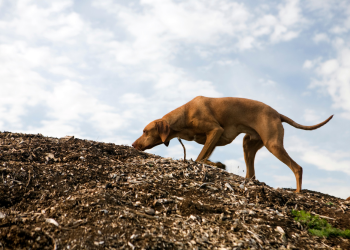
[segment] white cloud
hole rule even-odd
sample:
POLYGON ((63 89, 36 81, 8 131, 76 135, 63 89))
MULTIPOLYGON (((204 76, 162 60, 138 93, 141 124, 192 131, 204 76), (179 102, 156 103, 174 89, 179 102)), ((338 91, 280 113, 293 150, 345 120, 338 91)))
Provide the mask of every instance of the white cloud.
POLYGON ((340 171, 350 175, 350 159, 347 157, 342 156, 344 157, 339 156, 339 153, 332 153, 322 150, 316 151, 312 150, 308 150, 302 155, 302 159, 306 162, 314 165, 321 169, 329 171, 340 171))
POLYGON ((310 86, 312 88, 318 87, 327 92, 332 98, 334 107, 343 110, 343 117, 350 119, 350 73, 349 69, 350 65, 350 44, 345 44, 343 40, 337 38, 333 43, 336 49, 337 54, 337 58, 332 59, 325 61, 317 63, 315 70, 316 74, 318 75, 319 79, 313 81, 310 86))
POLYGON ((229 172, 239 175, 245 176, 246 167, 244 161, 234 159, 230 159, 223 162, 226 166, 226 170, 229 172))
POLYGON ((327 10, 331 10, 331 7, 335 5, 336 2, 340 2, 336 0, 325 0, 321 1, 317 0, 311 0, 307 2, 307 7, 312 10, 322 10, 326 11, 327 10))
POLYGON ((313 41, 317 44, 321 42, 329 42, 330 40, 327 34, 323 33, 317 33, 319 34, 315 34, 313 38, 313 41))
MULTIPOLYGON (((26 80, 30 80, 30 78, 16 80, 12 77, 5 79, 9 82, 2 84, 2 91, 0 94, 0 112, 1 122, 3 126, 10 127, 14 130, 19 130, 30 133, 41 133, 53 136, 76 135, 83 138, 84 134, 81 130, 81 122, 84 121, 88 123, 98 131, 104 131, 105 134, 109 134, 121 127, 126 125, 123 119, 118 115, 114 109, 101 103, 80 84, 76 82, 66 81, 60 82, 54 85, 32 78, 33 82, 28 89, 26 80), (45 113, 45 117, 41 117, 40 125, 34 126, 30 124, 24 125, 22 120, 33 107, 38 107, 45 113)), ((20 74, 27 73, 26 76, 31 76, 27 72, 19 71, 20 74)), ((0 77, 4 75, 0 70, 0 77)))
POLYGON ((67 134, 84 135, 81 129, 83 121, 87 123, 97 131, 103 131, 107 135, 127 124, 123 118, 117 114, 117 110, 105 104, 96 98, 96 90, 88 88, 77 81, 87 79, 81 71, 84 67, 82 55, 87 54, 82 45, 76 46, 78 40, 85 41, 84 36, 89 37, 96 34, 105 34, 101 32, 97 32, 82 20, 80 16, 71 9, 73 1, 52 2, 18 1, 12 7, 13 14, 0 21, 0 31, 8 35, 0 41, 0 77, 2 81, 0 96, 0 117, 2 126, 15 130, 45 133, 49 135, 60 136, 67 134), (41 115, 40 122, 33 121, 35 125, 23 122, 23 118, 28 120, 27 113, 36 108, 40 108, 41 115))
POLYGON ((320 177, 322 178, 312 179, 304 179, 303 182, 303 186, 308 189, 316 190, 323 193, 328 194, 345 199, 350 196, 349 192, 350 188, 349 182, 345 181, 347 180, 342 180, 338 178, 332 178, 328 177, 324 178, 320 177))
POLYGON ((303 65, 303 68, 308 69, 312 68, 314 65, 313 61, 309 60, 306 60, 303 65))
POLYGON ((320 1, 314 0, 310 0, 305 3, 306 9, 312 13, 314 17, 312 21, 322 23, 326 28, 325 32, 316 34, 313 39, 315 43, 324 42, 329 42, 335 36, 340 36, 345 35, 350 29, 350 6, 348 0, 326 0, 320 1))
MULTIPOLYGON (((73 0, 63 0, 59 2, 44 1, 39 4, 37 1, 17 1, 14 5, 15 11, 12 19, 6 23, 6 27, 14 30, 17 36, 22 36, 30 40, 35 39, 39 36, 53 42, 70 43, 74 42, 74 38, 78 36, 82 30, 83 23, 78 14, 71 11, 69 13, 65 13, 66 10, 70 10, 70 8, 73 4, 73 0), (44 6, 40 6, 40 4, 45 4, 44 6)), ((5 23, 1 23, 0 27, 5 23)))
POLYGON ((138 60, 154 58, 168 58, 173 56, 179 48, 179 42, 207 46, 219 46, 221 50, 223 46, 232 49, 244 50, 259 47, 264 40, 258 41, 257 37, 268 36, 273 43, 290 40, 297 37, 305 21, 301 13, 298 0, 288 0, 277 7, 278 15, 267 14, 263 12, 253 13, 243 4, 224 0, 214 2, 210 0, 202 1, 195 0, 187 1, 180 1, 166 0, 162 1, 154 0, 141 1, 141 9, 123 5, 107 0, 94 3, 95 6, 103 9, 113 14, 123 25, 132 38, 133 43, 129 46, 125 45, 119 61, 131 60, 134 62, 138 60))
POLYGON ((239 49, 240 50, 244 50, 253 48, 253 45, 255 41, 255 38, 251 36, 245 36, 247 37, 243 37, 238 41, 237 45, 239 49))
POLYGON ((321 19, 323 21, 326 19, 332 19, 336 17, 336 16, 339 12, 337 11, 343 11, 347 9, 349 5, 347 0, 323 0, 321 1, 317 0, 310 0, 308 1, 303 3, 308 11, 310 11, 318 15, 321 19))
POLYGON ((275 186, 279 187, 283 187, 285 188, 290 187, 294 187, 294 186, 296 182, 295 176, 291 173, 290 175, 274 175, 272 176, 276 184, 275 186))
POLYGON ((348 3, 345 9, 344 7, 344 12, 345 18, 340 21, 340 24, 336 25, 333 26, 330 30, 330 32, 335 34, 340 35, 349 31, 350 29, 350 18, 349 16, 350 12, 350 8, 348 3))
POLYGON ((80 128, 79 123, 75 122, 73 122, 67 123, 67 121, 57 120, 45 120, 40 122, 40 126, 29 126, 25 129, 20 130, 25 133, 34 133, 32 134, 40 133, 46 136, 60 137, 68 135, 73 135, 78 138, 83 138, 85 139, 86 137, 83 132, 80 128))
POLYGON ((312 146, 306 141, 300 138, 296 137, 290 137, 287 139, 291 142, 288 143, 289 145, 286 150, 289 152, 295 152, 297 156, 298 154, 300 159, 306 162, 315 166, 320 169, 328 171, 339 171, 350 175, 350 160, 349 155, 350 155, 348 151, 340 150, 333 150, 331 151, 323 149, 317 146, 312 146))
MULTIPOLYGON (((298 0, 287 0, 277 6, 278 14, 274 15, 266 12, 266 10, 263 11, 263 15, 257 17, 249 28, 252 29, 249 33, 255 35, 255 37, 260 39, 264 36, 268 36, 271 43, 277 43, 291 40, 299 36, 299 34, 306 25, 307 22, 303 15, 302 15, 298 0)), ((257 41, 254 46, 260 47, 262 41, 257 41)), ((261 9, 265 9, 262 4, 261 9)))
POLYGON ((273 87, 271 86, 276 86, 277 83, 272 80, 268 79, 265 79, 261 78, 260 80, 259 78, 259 82, 263 85, 261 86, 269 87, 267 86, 273 87))
MULTIPOLYGON (((13 44, 12 46, 8 45, 0 45, 0 77, 1 81, 0 102, 0 119, 12 124, 17 129, 22 128, 21 116, 25 115, 27 108, 36 105, 44 100, 46 81, 41 75, 30 69, 40 64, 35 60, 31 60, 25 52, 31 53, 32 50, 26 50, 24 44, 13 44)), ((46 58, 42 50, 37 50, 38 57, 46 58)))
POLYGON ((279 22, 274 26, 274 30, 271 36, 271 42, 287 41, 293 39, 299 35, 299 25, 305 22, 301 14, 301 9, 299 6, 299 0, 289 0, 285 1, 285 5, 280 5, 279 8, 279 14, 278 12, 279 22), (294 28, 295 30, 290 30, 294 28))
MULTIPOLYGON (((115 143, 118 145, 126 145, 131 146, 131 144, 133 141, 131 143, 130 138, 127 137, 129 136, 120 136, 110 135, 106 136, 94 135, 89 135, 89 139, 96 141, 107 143, 115 143)), ((87 139, 86 136, 84 137, 81 138, 83 139, 87 139)), ((149 151, 148 153, 150 153, 149 151)))
POLYGON ((306 69, 313 69, 319 65, 322 62, 323 58, 321 57, 319 57, 313 60, 305 60, 305 62, 303 64, 303 68, 306 69))
MULTIPOLYGON (((333 184, 338 182, 337 181, 336 179, 331 185, 319 185, 314 187, 317 188, 317 191, 335 196, 335 197, 339 197, 344 199, 348 198, 350 194, 349 193, 350 187, 345 183, 342 185, 335 185, 333 184)), ((320 179, 320 183, 323 183, 322 179, 321 181, 320 179)))
POLYGON ((338 69, 339 65, 337 60, 335 59, 331 59, 321 64, 319 70, 319 74, 326 75, 330 75, 336 71, 338 69))
POLYGON ((301 13, 301 9, 299 6, 299 0, 288 0, 285 5, 281 5, 280 7, 279 14, 278 14, 282 24, 288 26, 293 25, 299 22, 302 17, 301 16, 300 11, 301 13))
POLYGON ((124 93, 120 99, 120 103, 130 104, 133 105, 137 104, 138 105, 145 105, 146 103, 146 99, 139 93, 124 93))
MULTIPOLYGON (((303 177, 303 189, 316 190, 323 193, 328 194, 345 199, 345 198, 349 197, 349 187, 350 189, 349 183, 346 183, 334 178, 320 178, 312 179, 303 177)), ((276 188, 278 187, 283 188, 295 188, 296 179, 292 173, 289 175, 273 175, 274 185, 272 185, 276 188)))
POLYGON ((271 152, 266 149, 266 147, 262 147, 257 153, 256 155, 255 162, 257 162, 261 161, 265 158, 270 157, 275 157, 271 152))
POLYGON ((80 121, 85 120, 91 124, 92 126, 110 133, 114 130, 123 126, 123 120, 112 107, 100 103, 92 94, 87 92, 85 87, 79 83, 66 80, 57 84, 54 87, 52 92, 48 92, 46 96, 46 105, 51 109, 47 117, 51 120, 55 120, 72 124, 77 123, 80 121))
POLYGON ((340 184, 350 184, 348 183, 344 183, 344 181, 334 178, 328 177, 327 178, 317 179, 307 179, 303 180, 303 184, 307 185, 320 186, 325 186, 323 185, 328 184, 330 185, 335 183, 340 184))
POLYGON ((321 119, 319 114, 317 114, 315 110, 310 109, 306 109, 305 111, 304 109, 304 119, 306 122, 315 123, 319 123, 321 119))
POLYGON ((137 10, 123 9, 123 12, 119 12, 120 17, 127 27, 129 32, 134 35, 138 40, 142 36, 145 40, 148 35, 151 39, 155 37, 160 37, 166 40, 179 39, 188 42, 196 42, 209 44, 218 42, 219 34, 230 34, 245 28, 245 22, 249 16, 248 10, 241 4, 234 2, 229 2, 224 0, 214 1, 181 1, 177 2, 169 0, 149 0, 145 1, 141 1, 141 4, 148 12, 138 12, 137 10))

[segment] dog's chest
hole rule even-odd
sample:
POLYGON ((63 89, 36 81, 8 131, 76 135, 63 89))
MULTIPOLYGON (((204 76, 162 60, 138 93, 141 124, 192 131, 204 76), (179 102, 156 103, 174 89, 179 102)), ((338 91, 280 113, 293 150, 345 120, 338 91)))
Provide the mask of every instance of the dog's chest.
POLYGON ((193 131, 185 129, 177 133, 177 137, 181 137, 180 138, 188 141, 192 141, 196 139, 196 135, 193 132, 193 131))

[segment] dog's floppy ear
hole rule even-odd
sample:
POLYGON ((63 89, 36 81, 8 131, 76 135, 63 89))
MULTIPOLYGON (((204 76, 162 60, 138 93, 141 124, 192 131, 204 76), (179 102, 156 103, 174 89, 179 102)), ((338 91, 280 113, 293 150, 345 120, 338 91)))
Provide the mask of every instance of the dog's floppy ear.
POLYGON ((170 133, 170 127, 167 121, 163 120, 161 120, 156 122, 156 126, 161 139, 163 143, 167 146, 169 145, 169 142, 165 142, 168 137, 170 133))

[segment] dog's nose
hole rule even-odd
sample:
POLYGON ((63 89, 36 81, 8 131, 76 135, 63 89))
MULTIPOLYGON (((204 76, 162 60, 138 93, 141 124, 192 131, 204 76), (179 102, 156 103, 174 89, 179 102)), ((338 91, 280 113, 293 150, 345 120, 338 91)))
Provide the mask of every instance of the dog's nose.
POLYGON ((140 145, 138 145, 135 141, 132 145, 135 149, 140 150, 140 145))

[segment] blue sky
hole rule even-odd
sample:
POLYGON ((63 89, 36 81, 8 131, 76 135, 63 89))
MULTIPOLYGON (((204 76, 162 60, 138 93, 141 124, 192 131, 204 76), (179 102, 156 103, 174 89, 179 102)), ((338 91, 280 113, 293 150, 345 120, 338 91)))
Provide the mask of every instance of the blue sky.
MULTIPOLYGON (((249 98, 264 102, 283 114, 304 125, 311 125, 321 122, 334 113, 334 117, 326 126, 314 131, 303 131, 285 124, 285 146, 291 157, 304 168, 303 188, 320 191, 344 198, 350 196, 350 49, 350 3, 346 0, 273 1, 187 0, 71 1, 0 0, 0 131, 36 133, 57 137, 73 135, 79 138, 130 145, 140 135, 145 125, 199 95, 218 97, 228 96, 249 98)), ((263 148, 258 152, 256 160, 256 177, 274 187, 295 187, 295 179, 291 170, 263 148)), ((242 175, 245 168, 242 146, 242 134, 232 144, 216 149, 210 160, 225 162, 229 171, 242 175)), ((174 139, 167 148, 162 145, 148 151, 166 157, 183 158, 181 145, 174 139)), ((202 147, 193 142, 184 142, 189 156, 195 159, 202 147)))

